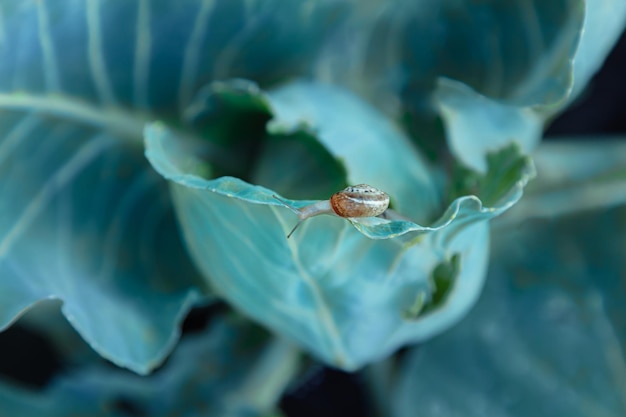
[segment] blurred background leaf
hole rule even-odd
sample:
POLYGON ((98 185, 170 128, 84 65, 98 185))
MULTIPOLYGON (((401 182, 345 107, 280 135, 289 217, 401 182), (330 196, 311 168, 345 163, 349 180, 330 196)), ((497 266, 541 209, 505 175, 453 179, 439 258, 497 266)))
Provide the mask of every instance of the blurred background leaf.
POLYGON ((438 1, 426 0, 410 2, 399 0, 390 2, 368 1, 358 12, 352 13, 334 43, 326 48, 316 71, 317 78, 347 85, 404 124, 417 144, 433 159, 440 159, 445 152, 445 138, 454 156, 476 170, 485 170, 485 154, 515 139, 527 152, 539 143, 543 122, 551 119, 582 91, 617 40, 626 22, 626 6, 619 0, 562 0, 551 2, 533 0, 465 2, 454 0, 438 1))
MULTIPOLYGON (((143 377, 115 368, 93 359, 56 376, 41 392, 0 380, 0 402, 4 413, 15 417, 41 415, 60 417, 80 415, 97 416, 122 416, 135 415, 168 416, 174 414, 184 416, 211 415, 230 417, 268 416, 275 411, 276 402, 297 369, 299 355, 292 345, 272 337, 259 328, 236 317, 223 315, 213 320, 206 330, 185 337, 166 364, 151 376, 143 377)), ((77 350, 87 348, 78 346, 77 350)))
POLYGON ((626 200, 626 144, 623 138, 590 136, 582 140, 562 138, 558 141, 544 143, 533 155, 540 180, 530 183, 524 199, 496 224, 505 228, 530 218, 555 218, 562 215, 609 207, 621 204, 626 200))
POLYGON ((0 327, 5 328, 20 314, 39 300, 60 298, 65 316, 99 353, 119 365, 145 374, 162 361, 178 339, 178 325, 192 304, 197 301, 203 285, 180 240, 170 201, 160 177, 146 168, 141 154, 135 149, 128 152, 123 142, 108 133, 63 120, 51 120, 39 115, 4 111, 0 116, 0 134, 2 149, 0 193, 3 216, 0 221, 0 327))
POLYGON ((319 70, 320 76, 340 80, 366 96, 381 94, 400 93, 404 104, 423 111, 430 105, 425 101, 435 88, 438 78, 445 77, 463 82, 481 94, 520 106, 552 103, 566 96, 572 80, 570 59, 576 50, 584 15, 584 2, 580 0, 561 0, 548 3, 535 0, 518 0, 504 3, 496 1, 473 2, 424 0, 413 2, 397 1, 387 2, 369 1, 358 11, 352 14, 344 32, 346 43, 354 32, 361 36, 354 39, 354 47, 346 51, 345 44, 329 45, 319 70))

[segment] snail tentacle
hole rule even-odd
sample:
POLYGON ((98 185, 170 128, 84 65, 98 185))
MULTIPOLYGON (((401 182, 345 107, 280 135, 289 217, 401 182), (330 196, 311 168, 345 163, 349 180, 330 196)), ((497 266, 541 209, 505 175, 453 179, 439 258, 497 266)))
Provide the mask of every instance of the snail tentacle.
POLYGON ((287 201, 281 198, 275 194, 273 194, 273 198, 280 202, 281 204, 289 209, 300 217, 300 209, 297 208, 288 203, 287 201))

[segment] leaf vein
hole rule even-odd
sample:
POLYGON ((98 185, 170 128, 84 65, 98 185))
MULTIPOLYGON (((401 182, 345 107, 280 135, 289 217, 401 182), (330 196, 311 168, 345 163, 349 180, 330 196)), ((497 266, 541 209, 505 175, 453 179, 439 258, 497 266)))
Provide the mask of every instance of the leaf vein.
POLYGON ((137 107, 147 109, 149 108, 148 90, 149 80, 149 70, 151 55, 150 11, 150 2, 147 0, 140 0, 138 6, 138 13, 136 35, 134 70, 133 79, 134 77, 134 102, 137 107))
POLYGON ((100 14, 99 10, 100 0, 87 0, 86 16, 88 29, 88 55, 90 68, 97 91, 101 101, 108 106, 116 105, 116 101, 110 81, 107 74, 106 66, 102 44, 102 31, 100 23, 100 14))
POLYGON ((44 65, 43 69, 47 92, 57 92, 61 90, 61 84, 59 76, 57 55, 55 50, 50 32, 50 26, 48 13, 45 1, 37 2, 39 40, 43 56, 44 65))
POLYGON ((186 46, 183 61, 183 66, 181 72, 181 77, 179 89, 179 108, 182 113, 190 101, 192 93, 192 89, 196 81, 196 77, 198 68, 202 40, 206 34, 209 17, 214 6, 214 0, 203 0, 191 34, 186 46))
POLYGON ((6 43, 6 37, 7 39, 5 28, 4 18, 4 14, 1 3, 0 5, 0 49, 2 46, 3 48, 6 43))
POLYGON ((26 116, 21 118, 13 127, 0 143, 0 167, 4 162, 15 150, 24 139, 27 136, 32 133, 40 122, 40 119, 31 113, 26 116))
POLYGON ((99 274, 99 279, 104 279, 112 276, 117 264, 120 244, 129 223, 129 218, 133 209, 141 199, 157 182, 157 177, 153 175, 150 170, 145 170, 134 178, 122 197, 118 198, 118 203, 114 212, 110 217, 109 227, 105 237, 102 253, 102 262, 99 274))
POLYGON ((243 45, 253 32, 255 30, 259 27, 260 22, 267 16, 267 13, 263 14, 259 13, 250 13, 246 20, 245 26, 227 42, 215 59, 213 74, 215 79, 227 78, 232 69, 233 63, 239 52, 243 50, 243 45))
MULTIPOLYGON (((343 345, 341 335, 332 315, 329 307, 323 293, 313 277, 308 274, 300 260, 298 248, 295 242, 289 239, 287 243, 289 246, 292 260, 298 271, 300 277, 309 288, 317 305, 317 314, 320 319, 320 323, 322 323, 326 329, 334 356, 338 363, 345 365, 347 364, 347 359, 343 345)), ((271 205, 270 208, 278 221, 282 226, 284 231, 289 229, 279 214, 276 206, 271 205)))
POLYGON ((162 221, 164 220, 170 209, 169 200, 163 197, 161 197, 151 204, 142 220, 139 236, 140 243, 139 252, 140 261, 144 266, 147 276, 154 276, 160 272, 155 264, 156 252, 153 247, 157 244, 157 232, 162 221))
POLYGON ((12 226, 0 241, 0 260, 4 259, 13 245, 19 238, 30 226, 39 214, 44 210, 59 191, 74 178, 92 161, 98 156, 108 147, 112 145, 115 141, 109 136, 101 134, 88 141, 59 169, 43 185, 39 191, 21 213, 21 214, 12 224, 12 226))
POLYGON ((0 108, 24 110, 50 114, 80 122, 102 129, 107 129, 119 135, 133 139, 137 142, 143 144, 143 128, 150 119, 139 113, 130 113, 112 108, 101 109, 92 104, 66 96, 55 95, 13 94, 0 93, 0 108))

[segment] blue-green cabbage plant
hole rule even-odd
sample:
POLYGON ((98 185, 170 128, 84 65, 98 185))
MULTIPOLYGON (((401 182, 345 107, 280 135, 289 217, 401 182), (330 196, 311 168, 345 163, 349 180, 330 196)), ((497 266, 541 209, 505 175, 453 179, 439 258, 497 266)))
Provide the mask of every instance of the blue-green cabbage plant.
POLYGON ((489 221, 517 203, 534 171, 530 153, 538 144, 544 125, 579 94, 622 30, 626 6, 616 0, 520 0, 501 2, 342 0, 293 1, 265 0, 137 0, 94 0, 40 1, 0 1, 0 328, 6 328, 31 307, 44 299, 60 299, 64 316, 97 353, 119 365, 146 374, 161 363, 177 342, 180 322, 191 307, 216 297, 327 363, 351 371, 391 354, 404 345, 428 339, 458 322, 476 302, 485 279, 489 252, 489 221), (386 218, 345 219, 327 216, 307 220, 290 239, 285 238, 297 217, 274 198, 275 193, 299 208, 355 183, 368 183, 389 192, 393 216, 386 218))

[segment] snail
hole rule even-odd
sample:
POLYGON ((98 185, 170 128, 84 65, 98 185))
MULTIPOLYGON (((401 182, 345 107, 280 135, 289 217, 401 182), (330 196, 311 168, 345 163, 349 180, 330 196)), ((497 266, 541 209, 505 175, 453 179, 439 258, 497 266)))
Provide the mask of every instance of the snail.
POLYGON ((360 185, 350 186, 332 195, 329 200, 320 201, 302 208, 297 208, 287 203, 287 202, 274 194, 273 197, 296 214, 300 218, 298 222, 287 236, 288 239, 304 220, 317 215, 326 214, 338 216, 344 218, 373 217, 379 216, 386 211, 389 205, 389 196, 384 192, 366 184, 358 184, 360 185))

